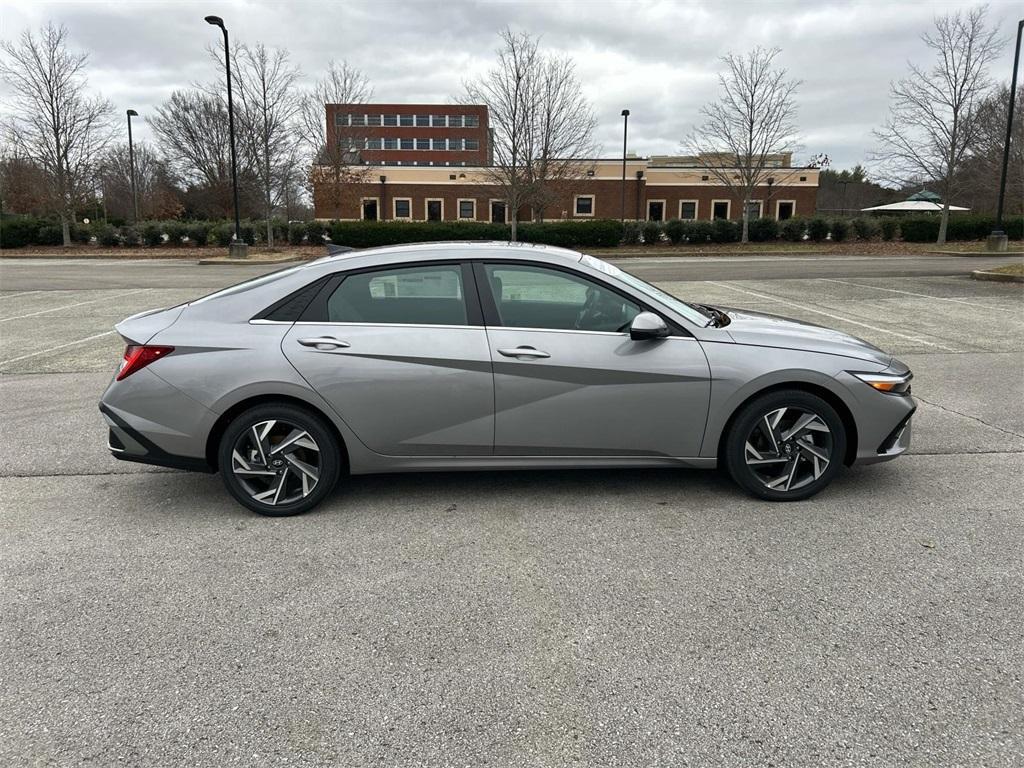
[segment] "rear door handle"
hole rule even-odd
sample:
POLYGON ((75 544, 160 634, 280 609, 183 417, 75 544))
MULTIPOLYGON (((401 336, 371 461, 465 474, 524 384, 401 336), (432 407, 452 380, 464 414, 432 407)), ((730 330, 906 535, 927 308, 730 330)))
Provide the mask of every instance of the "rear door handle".
POLYGON ((513 349, 506 348, 496 350, 502 355, 506 357, 527 358, 550 358, 550 354, 546 352, 539 350, 529 346, 521 346, 513 349))
POLYGON ((340 348, 346 348, 351 347, 349 343, 329 336, 298 339, 298 344, 308 347, 314 347, 320 350, 326 350, 340 348))

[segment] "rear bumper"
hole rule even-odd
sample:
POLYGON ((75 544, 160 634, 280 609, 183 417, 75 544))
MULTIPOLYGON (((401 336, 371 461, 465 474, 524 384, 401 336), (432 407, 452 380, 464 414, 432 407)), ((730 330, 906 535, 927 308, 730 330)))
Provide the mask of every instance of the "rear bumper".
POLYGON ((108 448, 115 459, 184 470, 212 473, 213 469, 205 459, 173 454, 166 451, 135 429, 109 407, 100 402, 99 409, 109 426, 108 439, 108 448))

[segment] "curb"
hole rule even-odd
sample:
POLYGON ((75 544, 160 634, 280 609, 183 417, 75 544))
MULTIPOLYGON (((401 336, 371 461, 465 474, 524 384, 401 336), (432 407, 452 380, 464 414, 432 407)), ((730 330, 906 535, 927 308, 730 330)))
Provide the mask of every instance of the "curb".
POLYGON ((999 282, 1013 282, 1024 283, 1024 275, 1017 275, 979 270, 975 270, 971 272, 970 278, 977 280, 999 282))
POLYGON ((1016 256, 1024 256, 1024 251, 1006 251, 998 252, 992 251, 974 252, 952 251, 943 251, 936 250, 923 252, 930 255, 935 255, 973 257, 993 257, 1016 256))
POLYGON ((234 266, 273 265, 304 261, 309 260, 302 257, 290 256, 280 258, 272 259, 230 258, 232 257, 211 257, 198 260, 197 265, 229 265, 234 266))

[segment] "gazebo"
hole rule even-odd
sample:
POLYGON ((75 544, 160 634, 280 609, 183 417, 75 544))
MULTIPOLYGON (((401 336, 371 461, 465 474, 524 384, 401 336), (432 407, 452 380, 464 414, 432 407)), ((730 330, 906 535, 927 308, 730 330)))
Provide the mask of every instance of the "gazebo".
MULTIPOLYGON (((941 212, 942 208, 941 197, 934 193, 922 190, 903 201, 889 204, 870 207, 861 209, 862 212, 875 213, 906 213, 941 212)), ((961 212, 971 210, 964 207, 950 205, 948 209, 952 212, 961 212)))

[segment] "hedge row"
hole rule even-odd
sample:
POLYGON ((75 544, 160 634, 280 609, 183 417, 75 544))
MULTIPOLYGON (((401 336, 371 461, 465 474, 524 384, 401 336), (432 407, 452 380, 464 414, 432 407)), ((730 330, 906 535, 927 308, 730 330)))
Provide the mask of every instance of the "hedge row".
MULTIPOLYGON (((831 240, 837 242, 854 239, 867 241, 879 238, 888 241, 894 240, 899 233, 906 242, 935 242, 938 236, 939 216, 932 215, 913 217, 862 217, 853 219, 814 217, 789 219, 781 222, 768 218, 753 219, 748 224, 748 239, 753 242, 772 242, 780 239, 791 242, 831 240)), ((702 221, 673 219, 666 222, 626 222, 622 242, 627 245, 639 244, 654 245, 666 240, 674 244, 696 244, 737 242, 741 239, 742 223, 728 220, 702 221)), ((993 231, 995 220, 991 216, 958 214, 950 217, 947 232, 947 241, 982 240, 993 231)), ((1011 240, 1024 239, 1024 217, 1004 218, 1003 229, 1011 240)))
MULTIPOLYGON (((360 248, 416 242, 432 242, 453 240, 508 241, 511 234, 509 225, 480 222, 409 222, 335 221, 330 223, 327 231, 331 241, 336 244, 360 248)), ((533 223, 520 223, 517 228, 517 238, 523 242, 566 247, 616 247, 622 239, 623 228, 621 222, 610 220, 568 221, 533 223)))

